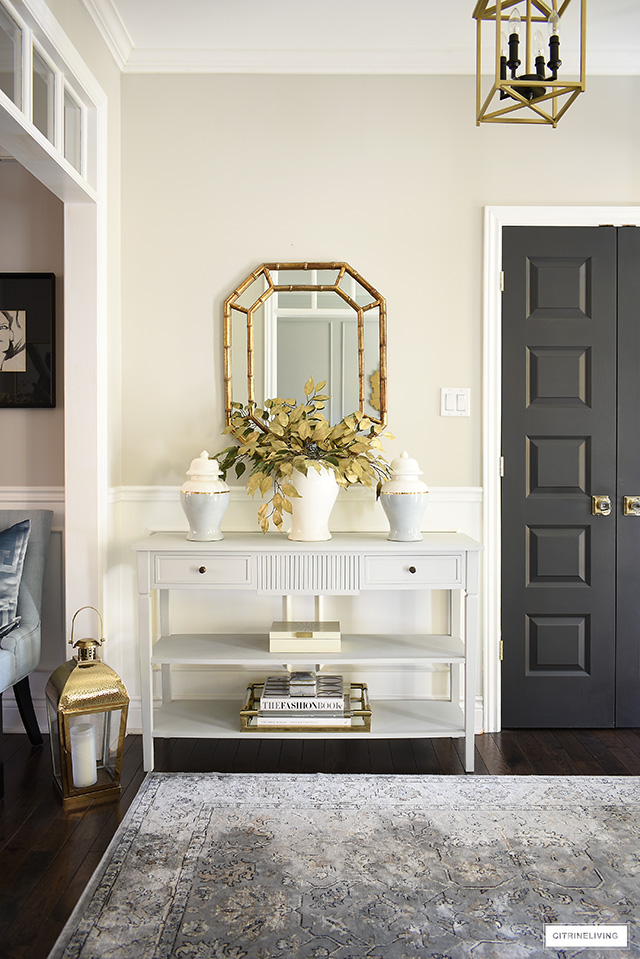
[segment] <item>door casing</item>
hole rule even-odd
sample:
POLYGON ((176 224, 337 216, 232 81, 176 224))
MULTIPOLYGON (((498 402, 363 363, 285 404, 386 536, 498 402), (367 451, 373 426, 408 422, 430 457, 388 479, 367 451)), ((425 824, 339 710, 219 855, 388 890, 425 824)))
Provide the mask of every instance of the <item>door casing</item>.
POLYGON ((501 727, 500 666, 501 549, 500 464, 501 448, 501 358, 502 311, 501 294, 502 232, 503 226, 598 226, 604 224, 618 226, 631 225, 640 227, 640 206, 590 207, 486 207, 484 219, 483 317, 483 501, 484 591, 483 626, 484 646, 482 656, 482 692, 484 712, 484 731, 499 731, 501 727))

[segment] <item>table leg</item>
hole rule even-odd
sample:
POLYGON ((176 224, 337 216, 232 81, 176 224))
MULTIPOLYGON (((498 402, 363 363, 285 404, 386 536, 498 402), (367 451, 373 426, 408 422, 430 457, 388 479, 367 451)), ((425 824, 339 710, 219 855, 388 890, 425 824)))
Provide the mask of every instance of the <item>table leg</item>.
POLYGON ((475 705, 477 674, 477 653, 479 601, 478 592, 479 566, 477 553, 468 552, 467 557, 467 587, 464 605, 464 632, 466 665, 465 670, 465 768, 467 772, 474 772, 475 732, 475 705))
POLYGON ((146 772, 153 770, 154 766, 153 731, 153 684, 151 658, 152 652, 152 616, 151 595, 147 593, 140 593, 138 599, 139 650, 140 658, 142 731, 143 743, 143 767, 146 772))

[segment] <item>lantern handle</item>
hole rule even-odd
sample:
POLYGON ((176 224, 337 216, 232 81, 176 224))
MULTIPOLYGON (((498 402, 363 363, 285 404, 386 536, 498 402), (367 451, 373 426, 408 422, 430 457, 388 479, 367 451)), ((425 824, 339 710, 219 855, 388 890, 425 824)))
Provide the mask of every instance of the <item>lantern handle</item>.
POLYGON ((105 641, 103 619, 99 611, 94 606, 84 606, 76 611, 72 619, 71 630, 71 637, 68 644, 74 646, 73 640, 76 617, 84 610, 93 610, 99 618, 100 622, 100 632, 101 634, 100 645, 103 645, 105 641))

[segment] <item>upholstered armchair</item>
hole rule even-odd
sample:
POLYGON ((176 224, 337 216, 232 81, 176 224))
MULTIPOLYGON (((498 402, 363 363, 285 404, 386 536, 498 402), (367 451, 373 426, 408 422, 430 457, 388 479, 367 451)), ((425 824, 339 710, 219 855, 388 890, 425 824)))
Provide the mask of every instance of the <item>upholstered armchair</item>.
MULTIPOLYGON (((11 621, 0 629, 5 634, 0 637, 0 735, 2 731, 2 694, 9 686, 13 687, 15 698, 25 729, 32 744, 41 745, 42 740, 34 710, 29 683, 29 674, 39 665, 41 640, 41 611, 44 569, 53 514, 52 510, 0 510, 0 572, 3 578, 0 583, 5 593, 5 587, 10 591, 12 576, 20 579, 15 620, 19 618, 19 623, 13 627, 11 621), (20 528, 12 538, 9 529, 30 520, 26 550, 21 557, 18 552, 24 549, 20 528)), ((7 620, 7 604, 5 595, 2 600, 4 616, 7 620)))

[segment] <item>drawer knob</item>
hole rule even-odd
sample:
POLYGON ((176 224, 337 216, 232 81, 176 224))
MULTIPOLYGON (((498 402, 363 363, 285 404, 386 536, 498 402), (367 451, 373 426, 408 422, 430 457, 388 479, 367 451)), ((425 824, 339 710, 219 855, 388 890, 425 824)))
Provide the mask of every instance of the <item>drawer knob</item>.
POLYGON ((198 570, 198 571, 200 574, 204 574, 208 571, 207 570, 206 566, 200 566, 198 570))
POLYGON ((416 567, 412 565, 412 566, 409 567, 409 571, 411 574, 415 574, 417 572, 416 567))

